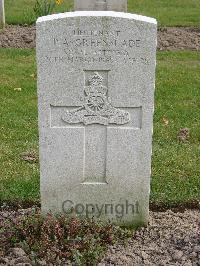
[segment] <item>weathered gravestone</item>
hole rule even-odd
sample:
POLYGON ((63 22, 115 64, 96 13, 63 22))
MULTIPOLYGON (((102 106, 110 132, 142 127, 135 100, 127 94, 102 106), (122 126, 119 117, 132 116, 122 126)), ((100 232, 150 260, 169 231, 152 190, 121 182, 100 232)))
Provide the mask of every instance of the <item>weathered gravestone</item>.
POLYGON ((98 11, 102 10, 107 11, 117 11, 126 12, 127 10, 127 0, 75 0, 74 3, 74 9, 78 11, 90 10, 94 10, 98 11))
POLYGON ((0 29, 4 27, 5 23, 5 19, 4 6, 4 0, 0 0, 0 29))
POLYGON ((106 11, 83 11, 55 15, 39 18, 37 22, 37 49, 40 149, 41 187, 41 196, 42 210, 45 214, 50 210, 54 212, 62 212, 99 218, 103 220, 110 220, 119 224, 146 224, 148 219, 152 139, 152 130, 154 103, 154 92, 156 53, 156 20, 138 15, 106 11))

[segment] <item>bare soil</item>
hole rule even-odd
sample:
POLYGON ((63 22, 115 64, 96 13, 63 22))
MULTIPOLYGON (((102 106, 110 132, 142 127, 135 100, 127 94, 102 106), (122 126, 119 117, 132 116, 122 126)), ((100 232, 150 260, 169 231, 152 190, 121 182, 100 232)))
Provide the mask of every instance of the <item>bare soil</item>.
MULTIPOLYGON (((165 50, 172 51, 183 50, 187 50, 200 51, 200 27, 187 27, 185 28, 181 27, 167 27, 158 29, 158 50, 164 51, 165 50)), ((10 47, 19 48, 35 48, 35 44, 36 30, 35 26, 28 27, 22 26, 7 25, 4 30, 0 31, 0 47, 4 47, 6 48, 10 47)))
POLYGON ((183 50, 187 50, 200 51, 200 27, 198 28, 180 28, 174 27, 170 28, 160 28, 158 32, 158 50, 166 50, 170 51, 183 50))
POLYGON ((7 25, 1 32, 0 30, 0 47, 9 48, 35 48, 36 28, 35 26, 28 27, 22 26, 7 25))
POLYGON ((142 228, 136 232, 126 246, 121 245, 110 247, 109 250, 102 261, 98 266, 104 266, 113 265, 122 266, 126 265, 133 266, 141 266, 145 265, 152 266, 200 266, 200 211, 196 210, 187 210, 182 213, 175 213, 170 210, 164 212, 151 212, 150 217, 149 226, 146 228, 142 228))
MULTIPOLYGON (((133 233, 133 235, 126 245, 122 245, 110 246, 108 251, 98 266, 112 266, 116 265, 143 266, 147 265, 150 266, 200 266, 200 210, 196 209, 191 210, 186 210, 182 212, 174 212, 170 210, 163 212, 150 212, 149 224, 146 228, 142 228, 133 233)), ((28 254, 21 248, 18 247, 9 249, 5 252, 0 253, 0 266, 29 266, 33 265, 50 266, 55 266, 59 265, 65 266, 76 265, 71 263, 64 258, 63 259, 50 264, 43 260, 39 259, 32 255, 28 254)), ((26 215, 28 216, 32 209, 22 209, 17 211, 0 211, 1 218, 15 216, 26 215)), ((0 249, 5 250, 0 244, 0 249)))

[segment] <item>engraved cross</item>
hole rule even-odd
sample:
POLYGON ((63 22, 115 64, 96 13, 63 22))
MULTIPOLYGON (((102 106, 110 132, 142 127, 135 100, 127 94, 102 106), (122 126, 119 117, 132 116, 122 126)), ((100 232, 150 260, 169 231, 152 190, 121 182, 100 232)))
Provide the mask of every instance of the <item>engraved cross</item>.
MULTIPOLYGON (((124 110, 113 106, 108 96, 108 85, 103 83, 104 78, 100 73, 100 71, 94 71, 85 79, 87 84, 85 84, 84 91, 85 97, 83 105, 71 110, 66 107, 63 111, 59 111, 54 105, 51 114, 56 117, 56 112, 59 112, 58 119, 59 115, 61 120, 66 126, 70 126, 76 125, 84 128, 84 142, 83 183, 86 184, 91 184, 95 183, 102 184, 107 184, 107 138, 109 129, 120 128, 125 130, 141 129, 141 119, 142 107, 129 107, 124 110)), ((104 75, 108 75, 108 71, 104 71, 104 75)), ((51 118, 55 121, 54 117, 51 118)))

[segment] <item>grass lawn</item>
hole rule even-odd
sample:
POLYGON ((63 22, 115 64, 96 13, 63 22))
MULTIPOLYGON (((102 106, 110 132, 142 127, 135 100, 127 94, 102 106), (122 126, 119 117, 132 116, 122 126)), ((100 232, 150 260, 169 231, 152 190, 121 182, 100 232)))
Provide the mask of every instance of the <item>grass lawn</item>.
POLYGON ((20 155, 23 151, 38 150, 37 108, 36 87, 36 78, 29 76, 36 72, 35 58, 34 55, 34 50, 6 49, 2 49, 0 49, 0 69, 1 73, 0 80, 0 96, 1 100, 0 111, 0 137, 1 141, 0 146, 0 173, 1 195, 0 197, 4 199, 11 199, 19 198, 23 200, 26 199, 39 199, 39 183, 38 164, 30 164, 20 159, 20 155), (21 88, 21 91, 14 89, 21 88))
MULTIPOLYGON (((198 105, 200 102, 200 80, 199 76, 200 60, 200 53, 196 52, 159 52, 158 57, 156 97, 156 108, 154 122, 153 165, 151 198, 153 202, 169 204, 192 201, 200 198, 200 170, 198 162, 200 137, 199 132, 200 109, 198 105), (177 133, 179 129, 186 127, 190 129, 190 137, 188 142, 182 143, 177 140, 177 133)), ((0 112, 0 164, 1 200, 39 200, 39 176, 38 163, 31 164, 21 159, 21 153, 28 151, 34 151, 38 152, 37 106, 36 87, 36 79, 34 75, 36 71, 35 58, 35 50, 8 49, 0 49, 0 95, 1 99, 0 112)))
MULTIPOLYGON (((32 16, 33 10, 36 0, 5 0, 5 5, 6 23, 9 24, 31 24, 32 20, 32 16)), ((64 0, 63 4, 61 5, 57 5, 55 10, 54 13, 66 12, 67 11, 73 10, 73 0, 64 0)))
MULTIPOLYGON (((200 26, 200 19, 199 12, 200 0, 150 0, 128 0, 128 11, 132 13, 136 13, 157 18, 158 22, 160 26, 200 26)), ((31 20, 31 13, 34 6, 35 0, 5 0, 6 23, 11 24, 29 24, 31 20)), ((64 12, 68 11, 73 10, 73 0, 64 0, 63 4, 57 7, 55 11, 56 13, 60 12, 64 12)))
POLYGON ((158 21, 158 26, 200 26, 200 16, 199 14, 200 0, 128 0, 128 10, 130 13, 134 13, 152 17, 155 17, 158 21))
POLYGON ((196 52, 158 52, 157 73, 154 125, 153 160, 152 185, 151 198, 153 202, 164 202, 168 203, 179 202, 185 202, 196 199, 200 200, 200 167, 199 163, 200 149, 200 133, 199 129, 200 125, 200 77, 199 73, 200 65, 200 53, 196 52), (190 138, 188 142, 184 143, 180 143, 177 139, 177 134, 180 128, 190 128, 190 138))

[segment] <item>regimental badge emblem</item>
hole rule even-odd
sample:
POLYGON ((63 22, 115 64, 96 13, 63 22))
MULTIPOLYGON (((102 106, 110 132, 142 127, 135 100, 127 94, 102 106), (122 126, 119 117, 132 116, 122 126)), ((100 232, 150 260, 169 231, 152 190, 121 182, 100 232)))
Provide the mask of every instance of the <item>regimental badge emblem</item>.
POLYGON ((88 86, 84 86, 84 93, 85 97, 83 106, 80 107, 72 111, 67 111, 63 114, 62 119, 65 123, 74 124, 83 123, 84 125, 97 124, 107 125, 112 124, 122 125, 130 122, 130 116, 129 112, 116 108, 112 106, 110 98, 108 96, 108 88, 103 85, 103 78, 98 72, 94 72, 88 79, 88 86))

